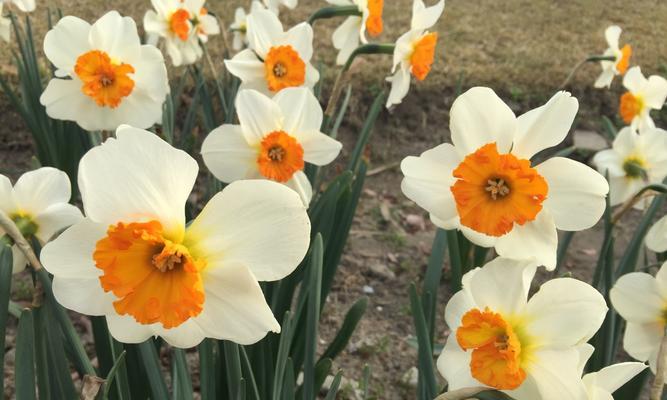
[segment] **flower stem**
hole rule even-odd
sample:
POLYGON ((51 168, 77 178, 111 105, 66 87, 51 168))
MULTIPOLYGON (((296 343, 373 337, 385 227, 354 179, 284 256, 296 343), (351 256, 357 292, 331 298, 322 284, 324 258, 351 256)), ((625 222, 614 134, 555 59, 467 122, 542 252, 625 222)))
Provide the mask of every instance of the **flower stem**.
POLYGON ((665 382, 665 371, 667 359, 667 328, 663 333, 663 337, 660 345, 658 357, 657 362, 656 375, 650 391, 650 400, 660 400, 662 396, 663 391, 665 382))
POLYGON ((352 5, 348 6, 342 6, 328 7, 322 8, 318 10, 310 16, 308 20, 308 24, 313 25, 316 20, 321 19, 326 19, 339 16, 361 16, 361 13, 356 5, 352 5))
POLYGON ((567 77, 560 86, 561 89, 565 89, 575 75, 582 66, 589 62, 608 61, 614 61, 617 59, 613 56, 592 55, 586 58, 578 63, 571 71, 567 77))
POLYGON ((42 269, 42 265, 30 245, 21 233, 21 232, 12 219, 7 216, 4 212, 0 211, 0 226, 14 242, 26 257, 29 263, 36 272, 42 269))

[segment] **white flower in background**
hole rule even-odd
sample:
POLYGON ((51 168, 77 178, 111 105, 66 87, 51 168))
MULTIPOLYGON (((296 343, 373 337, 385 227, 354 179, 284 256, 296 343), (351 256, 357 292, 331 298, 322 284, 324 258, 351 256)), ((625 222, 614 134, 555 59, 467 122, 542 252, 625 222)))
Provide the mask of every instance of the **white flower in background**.
POLYGON ((294 9, 297 6, 298 0, 262 0, 266 8, 276 15, 279 15, 279 6, 284 6, 290 9, 294 9))
POLYGON ((651 250, 659 253, 667 251, 667 215, 660 218, 649 230, 646 236, 645 241, 646 246, 651 250))
POLYGON ((445 2, 441 0, 434 6, 426 7, 422 0, 414 0, 413 7, 413 12, 410 31, 402 35, 396 42, 393 57, 392 76, 386 79, 391 83, 391 89, 386 106, 389 107, 396 104, 400 104, 409 91, 411 74, 421 81, 425 79, 429 73, 434 60, 435 50, 437 42, 437 33, 426 31, 435 25, 444 10, 445 2))
POLYGON ((342 144, 320 131, 323 115, 320 104, 310 90, 303 88, 289 88, 281 91, 272 99, 254 90, 244 90, 239 92, 236 99, 236 108, 241 125, 223 125, 210 133, 203 143, 201 152, 207 168, 222 182, 231 182, 242 179, 267 179, 283 183, 297 192, 305 204, 309 204, 312 197, 312 188, 308 179, 303 170, 306 162, 320 166, 328 164, 336 158, 342 148, 342 144))
POLYGON ((578 109, 578 101, 566 92, 559 92, 544 105, 517 117, 505 103, 489 88, 477 87, 469 90, 455 100, 450 113, 450 128, 453 145, 446 143, 425 152, 420 157, 406 157, 400 166, 405 177, 401 187, 404 194, 429 212, 433 223, 444 229, 460 229, 469 240, 480 246, 493 247, 500 256, 518 259, 534 259, 551 270, 556 266, 557 230, 578 231, 592 227, 602 216, 609 187, 603 176, 584 164, 562 157, 553 157, 533 167, 530 160, 537 153, 560 143, 567 135, 578 109))
MULTIPOLYGON (((613 143, 612 148, 598 152, 593 158, 593 162, 601 174, 608 174, 610 189, 610 204, 614 206, 626 202, 638 193, 645 186, 652 183, 661 183, 667 174, 667 131, 656 128, 649 128, 638 134, 632 127, 626 127, 620 130, 613 143)), ((647 202, 638 202, 635 207, 642 209, 646 206, 647 202)))
POLYGON ((0 0, 0 39, 8 42, 10 41, 11 27, 11 19, 3 16, 3 4, 12 4, 16 5, 19 10, 25 12, 31 12, 35 10, 35 0, 0 0))
POLYGON ((657 359, 667 320, 667 269, 663 263, 655 278, 645 272, 634 272, 621 276, 610 291, 610 295, 612 306, 627 321, 623 341, 624 349, 630 356, 640 361, 647 361, 654 374, 657 368, 657 359))
POLYGON ((452 297, 446 306, 445 319, 451 333, 437 362, 437 368, 449 385, 448 390, 484 386, 504 391, 516 400, 578 400, 587 398, 586 389, 578 369, 580 358, 578 346, 592 337, 603 322, 607 309, 604 298, 597 290, 584 282, 569 278, 554 279, 547 282, 528 300, 528 294, 536 269, 535 264, 497 258, 481 268, 473 269, 462 278, 463 288, 452 297))
POLYGON ((340 65, 344 65, 353 51, 358 47, 360 42, 367 43, 365 33, 368 32, 371 36, 375 37, 381 34, 383 30, 383 24, 382 17, 384 0, 327 0, 328 3, 337 6, 356 6, 361 14, 361 16, 349 16, 345 20, 334 32, 332 36, 332 40, 335 48, 339 51, 336 62, 340 65))
POLYGON ((199 39, 203 43, 208 43, 209 37, 220 34, 220 27, 215 16, 209 14, 208 10, 204 5, 206 0, 182 0, 185 8, 190 12, 192 25, 199 39))
POLYGON ((593 85, 597 88, 601 88, 605 87, 609 88, 613 80, 614 76, 625 74, 629 66, 630 58, 632 54, 632 47, 627 43, 623 48, 619 48, 619 39, 622 31, 619 26, 614 25, 608 27, 605 31, 605 37, 608 44, 608 49, 602 54, 605 56, 611 56, 616 57, 614 61, 604 60, 600 62, 603 71, 593 85))
POLYGON ((231 184, 212 198, 194 221, 186 226, 185 206, 198 174, 198 163, 185 152, 175 149, 152 133, 123 125, 116 132, 117 139, 111 138, 82 157, 79 168, 79 181, 86 217, 43 248, 41 259, 44 267, 54 275, 53 289, 56 299, 65 307, 87 315, 105 316, 111 333, 117 340, 127 343, 140 343, 153 336, 161 336, 171 345, 185 348, 194 346, 207 337, 247 344, 257 342, 270 331, 279 333, 280 327, 266 301, 258 282, 282 279, 293 271, 305 256, 310 241, 310 224, 306 210, 297 194, 282 185, 267 181, 240 181, 231 184))
POLYGON ((9 4, 14 4, 20 11, 25 12, 30 12, 34 11, 36 7, 35 0, 0 0, 0 4, 4 3, 9 4))
POLYGON ((267 10, 255 10, 247 18, 247 36, 249 48, 238 53, 230 60, 225 60, 225 64, 230 73, 238 77, 242 82, 241 89, 254 89, 267 94, 274 94, 285 88, 305 86, 311 89, 319 79, 319 72, 310 63, 313 52, 313 29, 308 23, 303 22, 284 32, 281 24, 276 15, 267 10))
MULTIPOLYGON (((582 378, 587 394, 586 400, 608 400, 613 399, 612 394, 636 376, 647 368, 647 364, 636 362, 624 362, 611 365, 604 368, 597 372, 585 374, 582 378)), ((593 346, 586 343, 579 346, 580 358, 580 363, 578 368, 579 376, 583 374, 587 362, 592 355, 594 350, 593 346)))
POLYGON ((650 116, 651 109, 660 110, 663 106, 667 97, 667 80, 661 76, 653 75, 646 79, 642 73, 640 67, 636 66, 629 69, 625 75, 623 81, 623 86, 628 90, 620 98, 619 113, 625 123, 640 131, 655 127, 654 123, 650 116))
POLYGON ((50 81, 40 100, 50 118, 74 121, 87 130, 112 130, 125 123, 146 129, 162 120, 162 106, 169 91, 169 87, 166 68, 162 54, 155 46, 141 45, 134 20, 128 17, 122 17, 115 11, 110 11, 92 25, 76 17, 68 16, 61 19, 55 27, 47 33, 44 42, 44 50, 47 57, 57 69, 55 78, 50 81))
MULTIPOLYGON (((47 243, 58 232, 82 219, 82 215, 78 208, 68 203, 71 196, 70 178, 63 172, 49 166, 25 173, 21 176, 13 187, 10 181, 6 176, 0 175, 0 212, 4 213, 15 222, 25 236, 35 236, 41 244, 47 243)), ((13 246, 13 273, 21 272, 27 266, 27 260, 17 246, 13 246)), ((4 235, 4 231, 0 228, 0 237, 4 235)))
MULTIPOLYGON (((234 22, 230 25, 230 29, 233 33, 233 41, 232 46, 235 51, 239 51, 248 45, 247 34, 247 15, 243 7, 238 7, 235 11, 234 22)), ((257 10, 263 9, 264 5, 257 0, 253 0, 251 4, 250 11, 251 13, 257 10)))

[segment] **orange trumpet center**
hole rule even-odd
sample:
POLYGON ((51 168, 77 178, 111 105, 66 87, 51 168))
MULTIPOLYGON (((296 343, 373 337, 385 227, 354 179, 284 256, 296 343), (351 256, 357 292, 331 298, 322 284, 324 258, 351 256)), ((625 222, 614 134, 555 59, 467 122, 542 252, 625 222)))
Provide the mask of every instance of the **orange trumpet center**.
POLYGON ((179 9, 172 14, 170 20, 170 28, 172 32, 179 38, 183 41, 187 40, 190 32, 190 24, 189 26, 190 15, 188 11, 184 9, 179 9))
POLYGON ((456 338, 460 347, 465 350, 473 350, 470 365, 472 376, 479 381, 492 387, 503 390, 510 390, 518 388, 527 376, 521 365, 521 358, 522 344, 512 326, 499 314, 492 312, 487 308, 483 311, 473 309, 467 312, 462 319, 462 325, 456 330, 456 338))
POLYGON ((265 70, 265 74, 269 90, 273 92, 277 92, 288 87, 297 87, 303 85, 305 82, 306 64, 301 58, 297 51, 293 49, 289 44, 282 46, 277 46, 270 49, 264 61, 265 70))
POLYGON ((546 180, 530 167, 530 160, 520 159, 511 154, 499 154, 495 142, 483 146, 473 153, 468 155, 453 172, 453 176, 458 179, 451 188, 456 204, 461 223, 478 232, 492 236, 501 236, 511 231, 515 223, 522 225, 535 219, 542 208, 542 202, 546 199, 548 188, 546 180))
POLYGON ((367 5, 369 14, 366 23, 366 29, 371 36, 377 36, 381 34, 383 30, 383 23, 382 19, 383 7, 383 0, 369 0, 367 5))
POLYGON ((616 66, 617 71, 622 75, 626 72, 629 66, 629 62, 632 54, 632 49, 630 45, 626 44, 621 50, 621 56, 618 60, 616 66))
POLYGON ((135 84, 134 80, 128 76, 136 71, 131 65, 123 63, 119 64, 113 62, 107 53, 97 50, 92 50, 78 57, 74 70, 79 79, 83 82, 82 92, 93 99, 99 106, 115 108, 120 104, 123 98, 129 96, 133 91, 135 84))
POLYGON ((107 236, 97 242, 93 256, 96 266, 103 271, 100 281, 102 288, 107 292, 111 291, 118 299, 113 304, 116 311, 122 315, 131 315, 138 323, 145 324, 161 323, 165 329, 176 327, 202 311, 205 296, 200 272, 206 265, 205 260, 195 259, 186 247, 165 238, 161 223, 157 221, 139 223, 119 223, 108 228, 107 236))
POLYGON ((265 137, 260 144, 259 154, 257 160, 259 171, 265 178, 280 182, 287 182, 298 171, 303 170, 304 166, 303 149, 296 139, 283 131, 274 131, 265 137))
POLYGON ((437 43, 437 33, 434 32, 423 35, 413 46, 413 51, 410 57, 411 73, 419 80, 424 80, 430 72, 434 59, 435 48, 437 43))
POLYGON ((625 123, 628 124, 632 123, 633 119, 639 115, 640 115, 643 110, 645 105, 643 100, 640 96, 636 96, 629 92, 625 92, 620 99, 619 113, 625 123))

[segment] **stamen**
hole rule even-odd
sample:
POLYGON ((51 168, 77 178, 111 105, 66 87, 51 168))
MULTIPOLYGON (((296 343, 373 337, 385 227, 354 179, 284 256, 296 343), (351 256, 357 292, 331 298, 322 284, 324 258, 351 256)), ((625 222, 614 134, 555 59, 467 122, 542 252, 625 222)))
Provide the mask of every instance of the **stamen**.
POLYGON ((278 62, 273 67, 273 72, 276 77, 281 78, 287 74, 287 68, 282 63, 278 62))
POLYGON ((491 194, 490 195, 493 200, 497 200, 499 195, 502 197, 504 197, 510 193, 510 189, 505 183, 504 179, 499 178, 497 179, 491 179, 487 180, 488 186, 484 189, 491 194))
POLYGON ((280 162, 282 161, 284 157, 286 152, 284 148, 280 146, 273 146, 275 147, 271 147, 268 151, 268 156, 272 161, 276 162, 280 162))

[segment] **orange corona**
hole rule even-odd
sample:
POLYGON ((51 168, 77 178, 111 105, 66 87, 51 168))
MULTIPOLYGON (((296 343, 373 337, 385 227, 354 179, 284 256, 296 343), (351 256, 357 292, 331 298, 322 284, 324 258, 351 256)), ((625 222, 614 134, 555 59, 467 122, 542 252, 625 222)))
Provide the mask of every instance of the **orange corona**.
POLYGON ((518 388, 527 376, 521 365, 522 346, 519 338, 510 324, 499 314, 492 312, 487 308, 483 311, 473 309, 467 312, 462 318, 462 325, 456 330, 456 340, 463 350, 472 350, 470 366, 472 376, 479 381, 492 387, 503 390, 512 390, 518 388))
POLYGON ((634 118, 640 115, 643 110, 644 106, 643 99, 629 92, 625 92, 620 98, 619 113, 623 120, 626 124, 630 124, 634 118))
POLYGON ((453 172, 456 182, 451 188, 456 204, 461 223, 477 232, 496 237, 501 236, 511 231, 515 223, 521 225, 534 220, 542 208, 542 202, 546 199, 548 188, 546 180, 530 167, 530 160, 520 159, 511 154, 499 154, 495 142, 483 146, 473 153, 468 155, 453 172))
POLYGON ((434 59, 435 48, 437 43, 437 33, 430 33, 425 35, 414 44, 412 53, 409 60, 412 74, 419 80, 424 80, 430 72, 434 59))
POLYGON ((97 242, 93 256, 96 266, 104 272, 99 278, 103 289, 107 292, 112 292, 118 299, 113 304, 116 311, 122 315, 130 315, 141 324, 161 323, 165 329, 176 327, 202 311, 205 296, 200 272, 205 266, 205 261, 195 259, 184 245, 165 239, 161 223, 157 221, 135 223, 119 223, 108 228, 107 236, 97 242))
POLYGON ((188 11, 184 9, 179 9, 172 14, 170 20, 170 28, 174 35, 183 41, 187 40, 190 32, 190 24, 189 26, 190 15, 188 11))
POLYGON ((616 66, 617 71, 622 75, 627 71, 632 53, 632 49, 630 45, 626 44, 621 50, 621 54, 620 58, 617 63, 616 66))
POLYGON ((97 50, 92 50, 78 57, 75 67, 75 72, 77 76, 83 83, 82 89, 83 93, 95 100, 98 105, 103 107, 106 106, 113 108, 118 107, 123 98, 129 96, 133 91, 135 84, 134 80, 128 75, 135 73, 134 69, 131 65, 123 63, 119 64, 113 63, 111 59, 107 53, 97 50))
POLYGON ((288 87, 297 87, 305 84, 306 65, 296 50, 290 45, 277 46, 270 49, 264 60, 265 74, 269 90, 276 92, 288 87))
POLYGON ((261 142, 257 162, 260 172, 265 178, 284 183, 291 179, 294 173, 304 169, 303 149, 296 139, 283 131, 275 131, 266 136, 261 142))
POLYGON ((383 8, 383 0, 368 0, 367 6, 369 14, 366 23, 366 29, 371 36, 377 36, 381 34, 383 30, 383 22, 382 18, 383 8))

